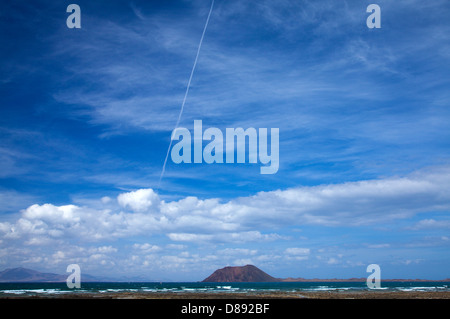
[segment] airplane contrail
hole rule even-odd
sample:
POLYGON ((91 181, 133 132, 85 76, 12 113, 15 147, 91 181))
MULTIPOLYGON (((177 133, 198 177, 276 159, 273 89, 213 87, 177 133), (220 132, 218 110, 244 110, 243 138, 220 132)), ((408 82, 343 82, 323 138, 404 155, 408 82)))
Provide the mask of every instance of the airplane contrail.
MULTIPOLYGON (((204 28, 202 34, 197 51, 193 66, 190 75, 181 107, 179 115, 175 126, 175 130, 178 128, 184 108, 185 103, 187 98, 190 86, 196 66, 201 48, 203 40, 209 21, 213 8, 214 4, 214 0, 212 0, 211 6, 209 12, 204 28)), ((170 151, 172 144, 172 139, 171 137, 169 145, 165 158, 161 174, 158 181, 157 190, 159 189, 161 181, 165 172, 165 169, 170 151)))

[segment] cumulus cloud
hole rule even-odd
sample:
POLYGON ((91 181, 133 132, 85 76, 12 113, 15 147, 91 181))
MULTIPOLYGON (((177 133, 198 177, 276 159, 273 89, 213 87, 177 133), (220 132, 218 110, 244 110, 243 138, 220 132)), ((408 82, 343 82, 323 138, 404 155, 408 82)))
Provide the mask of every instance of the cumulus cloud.
POLYGON ((139 189, 139 190, 131 192, 120 194, 117 199, 120 206, 125 208, 129 208, 133 211, 138 212, 144 212, 149 210, 153 206, 154 209, 158 209, 159 202, 159 198, 157 194, 151 189, 139 189))
MULTIPOLYGON (((21 211, 20 217, 14 222, 0 222, 0 239, 5 240, 23 239, 26 245, 36 245, 71 238, 86 242, 122 238, 143 235, 166 234, 169 239, 178 242, 236 242, 267 241, 287 238, 273 233, 273 229, 287 225, 307 225, 342 226, 375 225, 429 211, 444 211, 450 209, 450 168, 444 168, 437 172, 418 173, 405 177, 392 178, 307 187, 302 187, 258 193, 253 196, 237 198, 226 201, 218 199, 201 199, 191 196, 172 201, 164 201, 151 189, 142 189, 117 195, 117 205, 111 206, 110 200, 104 201, 105 209, 71 205, 35 204, 21 211)), ((448 222, 439 222, 432 219, 425 219, 416 224, 415 229, 427 227, 447 227, 448 222)), ((289 248, 285 253, 292 254, 306 253, 307 249, 289 248)))

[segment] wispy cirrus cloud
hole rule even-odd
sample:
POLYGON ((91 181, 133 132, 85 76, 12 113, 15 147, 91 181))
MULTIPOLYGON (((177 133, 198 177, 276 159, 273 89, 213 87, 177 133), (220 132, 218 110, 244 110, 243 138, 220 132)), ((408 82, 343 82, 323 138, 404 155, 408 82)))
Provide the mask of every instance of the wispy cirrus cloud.
POLYGON ((408 228, 408 229, 415 230, 419 230, 434 229, 438 230, 439 229, 449 229, 450 227, 450 220, 438 220, 431 218, 429 219, 425 219, 421 220, 408 228))

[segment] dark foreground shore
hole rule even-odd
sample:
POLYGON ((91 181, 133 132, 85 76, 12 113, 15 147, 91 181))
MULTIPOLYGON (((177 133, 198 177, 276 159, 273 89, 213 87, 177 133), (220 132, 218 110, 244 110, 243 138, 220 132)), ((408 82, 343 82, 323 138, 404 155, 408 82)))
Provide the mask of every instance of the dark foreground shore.
POLYGON ((162 293, 148 292, 139 293, 131 292, 109 293, 79 293, 57 294, 20 296, 16 295, 0 295, 0 299, 194 299, 289 299, 450 299, 450 291, 429 291, 425 292, 411 291, 338 291, 308 292, 269 292, 259 291, 261 292, 243 293, 180 293, 166 292, 162 293))

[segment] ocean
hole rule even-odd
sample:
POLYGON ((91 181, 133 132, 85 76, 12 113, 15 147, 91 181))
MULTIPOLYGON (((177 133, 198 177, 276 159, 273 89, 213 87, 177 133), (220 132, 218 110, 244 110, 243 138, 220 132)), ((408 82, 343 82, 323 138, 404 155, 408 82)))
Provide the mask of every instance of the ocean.
MULTIPOLYGON (((216 293, 224 292, 241 293, 257 292, 261 291, 272 292, 308 292, 331 291, 362 291, 369 290, 364 282, 280 282, 258 283, 244 283, 240 282, 232 283, 212 283, 190 282, 91 282, 81 283, 81 288, 77 289, 69 289, 65 283, 0 283, 0 297, 17 296, 29 297, 30 296, 40 296, 52 294, 67 294, 75 292, 79 294, 88 293, 118 293, 123 292, 134 293, 162 293, 166 292, 171 293, 187 293, 191 292, 216 293)), ((380 290, 389 291, 450 291, 450 282, 416 282, 412 281, 396 282, 382 282, 380 290)))

